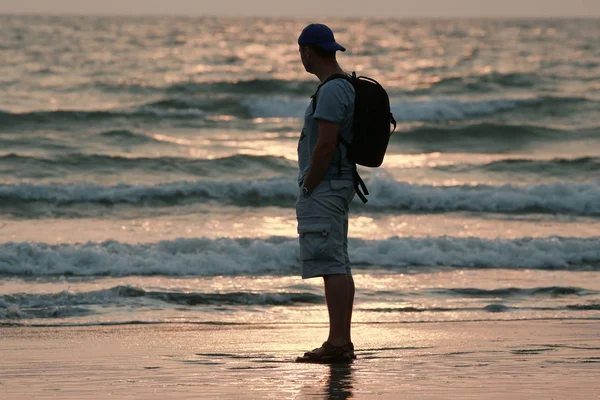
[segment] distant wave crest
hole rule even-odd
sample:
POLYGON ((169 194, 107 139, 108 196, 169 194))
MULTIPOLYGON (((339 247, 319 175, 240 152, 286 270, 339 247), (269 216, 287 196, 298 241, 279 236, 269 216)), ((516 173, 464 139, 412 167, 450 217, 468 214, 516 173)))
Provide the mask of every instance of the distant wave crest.
MULTIPOLYGON (((600 186, 595 184, 562 182, 548 184, 523 186, 507 185, 498 186, 484 185, 439 186, 410 184, 393 180, 378 171, 369 181, 370 200, 366 207, 382 211, 439 212, 466 211, 508 213, 557 213, 590 216, 600 216, 600 186)), ((0 184, 0 203, 11 204, 38 202, 59 206, 84 203, 152 205, 166 206, 214 200, 225 201, 244 206, 258 206, 277 205, 292 207, 298 194, 297 184, 291 179, 274 178, 262 180, 246 180, 177 182, 153 185, 135 185, 121 184, 114 186, 103 186, 85 183, 73 184, 0 184)))
MULTIPOLYGON (((233 174, 243 176, 260 175, 266 172, 278 173, 295 171, 296 167, 291 161, 280 157, 264 156, 241 155, 212 159, 201 159, 178 157, 127 157, 92 154, 73 153, 52 157, 40 157, 11 154, 4 156, 0 156, 0 173, 4 170, 15 171, 19 177, 33 176, 38 177, 59 177, 64 176, 66 172, 75 173, 86 171, 94 174, 130 172, 134 170, 147 174, 155 175, 159 173, 180 174, 202 177, 216 176, 221 177, 233 174)), ((126 137, 129 131, 113 131, 108 134, 126 137)), ((138 140, 137 136, 131 136, 130 140, 138 140)))
MULTIPOLYGON (((150 244, 129 244, 112 241, 97 243, 51 245, 29 242, 0 244, 0 274, 6 276, 36 277, 51 276, 126 276, 144 275, 187 276, 252 275, 292 275, 298 273, 298 242, 295 238, 273 237, 266 239, 181 239, 150 244)), ((349 249, 352 262, 365 268, 384 268, 392 270, 401 270, 408 267, 428 267, 575 270, 600 268, 600 238, 527 238, 515 240, 443 237, 437 238, 394 238, 372 241, 351 238, 349 249)))
POLYGON ((120 285, 112 288, 86 292, 79 292, 63 291, 55 293, 36 294, 24 293, 4 295, 0 295, 0 320, 15 320, 39 318, 64 318, 95 314, 94 307, 123 306, 140 299, 151 302, 156 307, 159 303, 186 306, 210 305, 223 306, 249 305, 264 306, 284 306, 308 304, 319 304, 323 302, 322 296, 304 292, 263 293, 245 292, 219 293, 188 292, 148 289, 126 285, 120 285))
POLYGON ((509 159, 491 162, 486 164, 458 164, 447 166, 436 166, 435 169, 456 173, 469 173, 475 171, 481 171, 498 173, 533 174, 540 176, 559 177, 563 177, 571 179, 575 177, 588 176, 595 178, 600 174, 600 157, 582 157, 573 159, 559 158, 548 160, 516 159, 509 159))
MULTIPOLYGON (((158 119, 197 119, 201 121, 208 120, 215 115, 228 115, 241 119, 264 118, 302 118, 310 100, 309 96, 303 97, 275 94, 266 96, 251 93, 245 96, 222 95, 186 96, 167 97, 162 99, 129 107, 100 110, 72 110, 34 111, 19 113, 0 111, 0 126, 10 128, 40 124, 83 123, 94 121, 108 121, 120 118, 149 120, 158 119)), ((391 106, 396 119, 403 122, 438 122, 461 121, 515 109, 550 104, 559 105, 566 102, 589 101, 585 99, 572 98, 537 97, 533 98, 495 98, 476 100, 465 100, 441 97, 431 97, 422 99, 402 100, 393 100, 391 106)))

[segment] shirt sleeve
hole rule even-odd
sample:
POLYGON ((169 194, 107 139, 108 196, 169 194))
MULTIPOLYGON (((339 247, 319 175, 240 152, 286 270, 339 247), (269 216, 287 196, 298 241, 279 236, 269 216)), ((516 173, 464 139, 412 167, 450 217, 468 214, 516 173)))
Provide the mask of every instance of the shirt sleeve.
POLYGON ((317 106, 313 118, 320 119, 335 123, 341 123, 348 114, 349 98, 348 91, 345 87, 347 82, 341 79, 337 79, 329 82, 320 88, 317 94, 317 106))

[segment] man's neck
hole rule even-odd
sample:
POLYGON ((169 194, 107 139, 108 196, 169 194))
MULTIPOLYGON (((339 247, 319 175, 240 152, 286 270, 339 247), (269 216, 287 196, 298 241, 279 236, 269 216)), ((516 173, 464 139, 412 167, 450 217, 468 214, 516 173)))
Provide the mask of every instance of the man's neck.
POLYGON ((337 62, 331 64, 325 65, 314 74, 318 77, 321 82, 324 82, 326 79, 335 74, 344 74, 344 72, 337 62))

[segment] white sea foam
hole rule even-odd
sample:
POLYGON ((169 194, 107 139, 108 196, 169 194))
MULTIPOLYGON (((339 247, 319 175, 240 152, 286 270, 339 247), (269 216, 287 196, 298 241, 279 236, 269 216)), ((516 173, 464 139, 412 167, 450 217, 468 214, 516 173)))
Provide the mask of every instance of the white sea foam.
POLYGON ((224 239, 212 240, 204 239, 166 241, 155 244, 130 245, 112 241, 79 245, 60 245, 52 246, 41 243, 14 243, 0 244, 0 274, 40 276, 70 274, 80 276, 109 275, 114 276, 163 274, 164 275, 184 275, 201 276, 246 274, 287 273, 297 265, 297 241, 289 239, 252 240, 238 240, 224 239))
POLYGON ((593 184, 562 182, 548 184, 519 186, 511 185, 494 186, 490 185, 470 185, 448 186, 416 185, 396 181, 385 175, 385 171, 378 171, 369 182, 370 200, 369 205, 379 208, 386 208, 425 212, 467 211, 509 213, 535 212, 548 213, 562 213, 584 215, 600 215, 600 186, 593 184))
POLYGON ((452 99, 441 98, 437 99, 428 99, 416 101, 411 101, 393 102, 391 106, 393 114, 398 121, 411 122, 415 121, 432 122, 457 121, 467 119, 473 117, 493 114, 502 111, 514 109, 521 105, 533 103, 536 100, 495 99, 476 101, 467 101, 452 99))
MULTIPOLYGON (((82 276, 118 276, 141 275, 192 276, 299 274, 297 238, 272 237, 268 239, 181 239, 150 244, 138 244, 134 245, 111 241, 99 243, 52 245, 25 242, 0 244, 0 274, 11 276, 30 276, 34 277, 67 275, 82 276)), ((559 269, 599 268, 600 259, 600 238, 581 239, 560 237, 486 240, 475 238, 437 237, 427 238, 401 238, 395 237, 386 240, 374 241, 351 239, 349 245, 350 256, 353 263, 368 268, 384 268, 395 270, 410 266, 445 266, 457 268, 559 269)))

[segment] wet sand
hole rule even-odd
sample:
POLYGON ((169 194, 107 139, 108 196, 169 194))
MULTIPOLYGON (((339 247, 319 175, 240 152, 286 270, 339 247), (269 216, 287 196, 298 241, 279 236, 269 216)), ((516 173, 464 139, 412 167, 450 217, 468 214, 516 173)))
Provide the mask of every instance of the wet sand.
POLYGON ((326 326, 317 324, 261 325, 168 324, 78 327, 0 327, 0 398, 5 399, 193 399, 553 399, 600 399, 600 321, 547 321, 509 321, 381 324, 357 325, 353 334, 359 360, 348 366, 309 365, 293 363, 294 357, 321 344, 326 334, 326 326))

